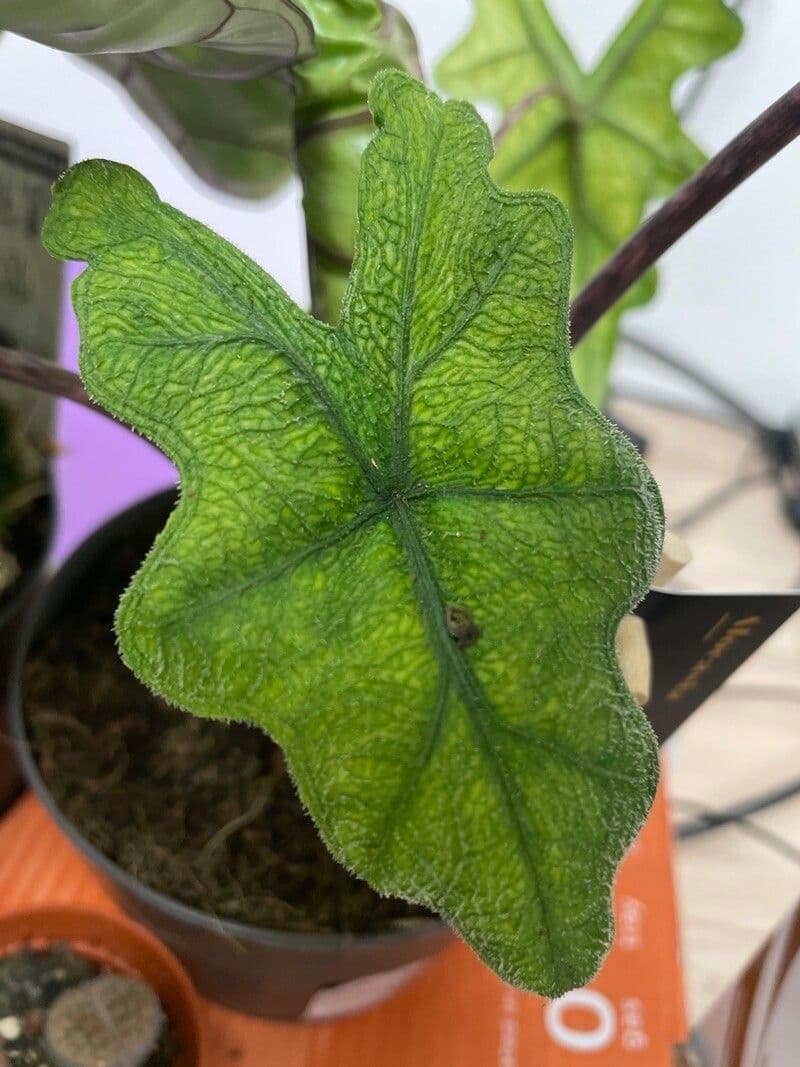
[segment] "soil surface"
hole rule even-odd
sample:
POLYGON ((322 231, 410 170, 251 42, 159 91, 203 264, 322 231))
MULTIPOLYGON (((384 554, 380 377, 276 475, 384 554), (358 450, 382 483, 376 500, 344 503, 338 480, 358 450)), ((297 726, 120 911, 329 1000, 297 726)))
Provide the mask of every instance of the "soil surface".
MULTIPOLYGON (((61 994, 97 977, 102 972, 100 967, 75 953, 67 945, 55 945, 50 949, 37 950, 27 949, 0 959, 0 1064, 5 1067, 59 1067, 48 1051, 45 1035, 48 1011, 61 994)), ((175 1063, 177 1052, 174 1035, 168 1028, 161 1038, 155 1051, 144 1061, 140 1060, 141 1067, 170 1067, 175 1063)))
POLYGON ((213 915, 267 928, 309 932, 378 932, 426 912, 404 902, 382 898, 332 859, 303 809, 276 745, 265 734, 245 726, 200 720, 168 706, 139 683, 118 658, 112 628, 112 616, 120 594, 152 542, 156 526, 130 527, 125 541, 110 545, 91 571, 91 577, 34 648, 23 675, 23 701, 34 753, 45 781, 64 814, 100 851, 141 881, 175 899, 213 915))

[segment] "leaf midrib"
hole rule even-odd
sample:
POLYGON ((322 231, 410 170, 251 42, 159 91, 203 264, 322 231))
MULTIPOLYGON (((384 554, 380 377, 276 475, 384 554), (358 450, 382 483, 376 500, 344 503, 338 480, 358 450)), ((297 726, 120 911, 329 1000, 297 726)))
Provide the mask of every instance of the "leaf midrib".
MULTIPOLYGON (((381 849, 389 847, 392 830, 436 750, 444 733, 448 693, 454 690, 466 712, 476 744, 488 773, 488 778, 506 814, 507 821, 517 842, 527 877, 540 908, 544 940, 554 981, 558 981, 562 959, 569 958, 556 945, 558 926, 553 917, 548 895, 542 884, 541 860, 537 853, 536 836, 510 783, 512 777, 491 738, 494 730, 506 732, 593 777, 629 780, 624 776, 590 762, 552 741, 513 727, 499 719, 465 651, 453 639, 446 625, 444 592, 410 506, 418 500, 462 497, 494 503, 504 499, 521 503, 551 496, 580 496, 638 492, 635 486, 578 487, 554 486, 525 491, 483 490, 460 486, 445 486, 414 491, 409 500, 399 495, 364 508, 355 519, 285 560, 259 581, 275 580, 320 552, 340 544, 357 531, 387 520, 405 557, 428 640, 440 670, 438 693, 420 751, 400 794, 393 801, 383 830, 381 849)), ((208 600, 190 609, 192 616, 210 607, 208 600)), ((241 593, 245 587, 226 590, 225 599, 241 593)), ((188 609, 183 609, 175 622, 186 622, 188 609)))
POLYGON ((452 638, 447 627, 445 613, 445 600, 435 569, 408 508, 404 502, 397 502, 390 513, 393 529, 406 558, 428 637, 443 678, 451 683, 468 715, 473 734, 494 788, 503 806, 517 842, 529 882, 539 905, 543 927, 543 939, 546 946, 553 979, 559 974, 559 961, 566 957, 556 952, 555 935, 558 928, 552 917, 549 900, 543 888, 539 862, 534 850, 533 834, 521 805, 508 784, 508 776, 500 754, 491 742, 491 721, 494 715, 490 702, 467 656, 452 638))
MULTIPOLYGON (((644 20, 641 26, 631 36, 630 40, 624 43, 624 47, 619 45, 620 38, 630 26, 630 21, 617 36, 596 67, 594 72, 586 79, 591 83, 597 81, 591 100, 591 107, 595 108, 602 100, 628 61, 647 37, 656 29, 664 14, 671 0, 659 0, 649 18, 644 20), (605 63, 611 63, 609 71, 605 72, 602 81, 599 76, 605 63)), ((638 10, 630 17, 635 19, 638 10)))
MULTIPOLYGON (((532 51, 537 54, 555 82, 570 96, 574 94, 576 86, 573 82, 573 77, 578 81, 584 75, 574 58, 573 54, 567 45, 574 67, 574 71, 568 73, 547 49, 543 47, 538 37, 536 26, 532 22, 529 13, 523 0, 513 0, 520 20, 524 28, 532 51)), ((556 26, 554 32, 561 33, 556 26)))
POLYGON ((347 523, 337 526, 314 541, 283 558, 267 571, 260 568, 245 580, 234 586, 227 587, 218 595, 198 600, 183 607, 172 617, 159 619, 159 626, 171 627, 212 610, 229 600, 261 585, 279 580, 301 565, 327 549, 342 543, 355 533, 390 517, 393 508, 427 500, 467 499, 484 501, 488 504, 504 503, 522 505, 538 500, 566 498, 605 498, 618 495, 640 495, 641 487, 632 485, 590 486, 545 486, 519 490, 480 488, 451 484, 438 486, 419 486, 404 493, 396 493, 387 499, 377 498, 365 506, 347 523))
MULTIPOLYGON (((673 170, 677 169, 658 147, 649 143, 638 134, 603 113, 600 106, 628 61, 647 37, 657 29, 667 13, 670 0, 661 0, 623 47, 618 47, 619 34, 590 73, 585 71, 576 64, 577 76, 582 87, 591 90, 579 104, 577 99, 572 100, 574 114, 565 121, 561 120, 548 133, 545 142, 565 128, 573 127, 577 133, 596 123, 604 125, 621 136, 632 140, 658 160, 661 165, 673 170), (602 67, 611 62, 609 70, 604 72, 602 67)), ((527 16, 524 16, 531 49, 541 58, 569 100, 574 96, 544 55, 533 28, 527 25, 527 16)), ((504 179, 522 169, 544 149, 546 143, 528 150, 524 159, 503 168, 496 168, 499 178, 504 179)), ((619 33, 624 34, 632 19, 636 18, 638 9, 619 33)), ((518 0, 514 0, 522 18, 524 5, 518 0)), ((516 120, 515 127, 525 118, 527 111, 516 120)), ((537 100, 531 107, 537 108, 543 101, 537 100)))

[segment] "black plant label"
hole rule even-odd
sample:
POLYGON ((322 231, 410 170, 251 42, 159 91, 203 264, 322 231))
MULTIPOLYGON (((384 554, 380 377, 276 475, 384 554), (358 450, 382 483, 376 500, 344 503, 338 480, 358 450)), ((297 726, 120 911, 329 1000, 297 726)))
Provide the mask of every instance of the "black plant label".
POLYGON ((660 740, 664 742, 713 693, 760 648, 769 637, 800 609, 800 591, 768 593, 706 593, 653 590, 639 608, 639 614, 647 621, 653 657, 653 676, 651 697, 646 710, 660 740))

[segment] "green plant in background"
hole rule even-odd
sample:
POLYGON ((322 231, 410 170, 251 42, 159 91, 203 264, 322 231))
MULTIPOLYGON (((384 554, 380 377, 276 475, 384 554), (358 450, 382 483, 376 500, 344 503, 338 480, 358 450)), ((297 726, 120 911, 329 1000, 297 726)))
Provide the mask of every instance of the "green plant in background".
POLYGON ((414 37, 400 13, 376 0, 304 0, 302 8, 291 0, 185 0, 180 5, 123 0, 0 0, 0 27, 66 51, 82 54, 119 81, 200 176, 219 189, 249 197, 263 197, 277 190, 296 168, 303 184, 314 312, 322 319, 336 320, 352 259, 359 159, 373 130, 366 102, 369 84, 378 71, 390 66, 418 70, 414 37))
MULTIPOLYGON (((370 80, 386 66, 419 71, 413 34, 400 14, 378 0, 305 0, 302 8, 289 0, 252 0, 247 5, 219 0, 193 0, 159 9, 141 0, 0 0, 0 26, 57 48, 84 54, 117 78, 201 176, 215 186, 240 195, 262 198, 277 189, 296 168, 303 184, 314 314, 328 322, 337 320, 352 260, 359 160, 373 130, 365 101, 370 80)), ((638 224, 649 201, 672 190, 699 166, 704 156, 684 133, 670 101, 675 80, 686 71, 707 65, 736 46, 742 24, 722 0, 643 0, 592 73, 582 71, 542 0, 477 0, 476 26, 438 69, 443 87, 472 100, 495 100, 504 112, 493 176, 510 189, 546 188, 568 204, 576 234, 573 288, 577 290, 638 224)), ((580 384, 596 404, 604 399, 621 313, 653 297, 655 281, 647 278, 576 348, 575 369, 580 384)))
MULTIPOLYGON (((503 115, 492 172, 499 184, 512 190, 543 188, 555 193, 568 207, 576 233, 572 291, 577 292, 639 224, 649 202, 673 191, 699 168, 705 157, 684 131, 671 99, 675 80, 693 68, 705 67, 734 48, 742 35, 740 19, 722 0, 642 0, 592 72, 582 70, 543 0, 476 0, 476 20, 471 30, 438 67, 439 84, 452 93, 499 104, 503 115)), ((620 320, 626 309, 652 299, 656 281, 652 274, 641 281, 573 351, 575 375, 589 397, 600 405, 605 396, 620 320)))
POLYGON ((379 132, 366 151, 361 172, 357 252, 339 327, 326 326, 298 309, 270 278, 215 234, 159 201, 150 183, 127 167, 98 160, 77 166, 58 183, 43 237, 53 254, 90 263, 74 288, 84 381, 100 403, 152 439, 176 461, 182 476, 181 502, 119 607, 117 625, 122 656, 147 685, 195 714, 254 722, 282 745, 303 799, 333 854, 381 891, 419 901, 440 911, 501 976, 522 987, 555 996, 592 978, 611 939, 610 891, 616 866, 650 808, 657 778, 656 740, 623 681, 613 644, 619 619, 645 593, 659 557, 663 520, 658 493, 635 449, 583 398, 569 370, 568 319, 571 228, 562 206, 546 193, 502 194, 487 175, 492 142, 469 104, 444 104, 407 75, 386 72, 375 83, 371 100, 379 132))
POLYGON ((0 0, 0 27, 61 50, 85 56, 119 79, 136 101, 198 173, 216 186, 247 195, 268 195, 288 177, 291 146, 291 99, 284 69, 315 53, 314 33, 308 16, 288 0, 254 0, 245 7, 212 0, 190 0, 177 4, 154 5, 143 0, 0 0))

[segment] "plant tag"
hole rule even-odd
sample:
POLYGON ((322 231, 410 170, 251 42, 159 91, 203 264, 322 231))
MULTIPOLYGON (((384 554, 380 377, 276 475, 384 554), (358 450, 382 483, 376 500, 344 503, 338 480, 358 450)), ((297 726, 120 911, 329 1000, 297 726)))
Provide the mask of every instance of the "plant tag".
POLYGON ((655 589, 646 597, 638 612, 647 622, 652 651, 653 671, 651 698, 645 709, 662 743, 682 725, 690 715, 763 645, 766 640, 800 608, 800 591, 765 593, 724 593, 674 592, 655 589))

